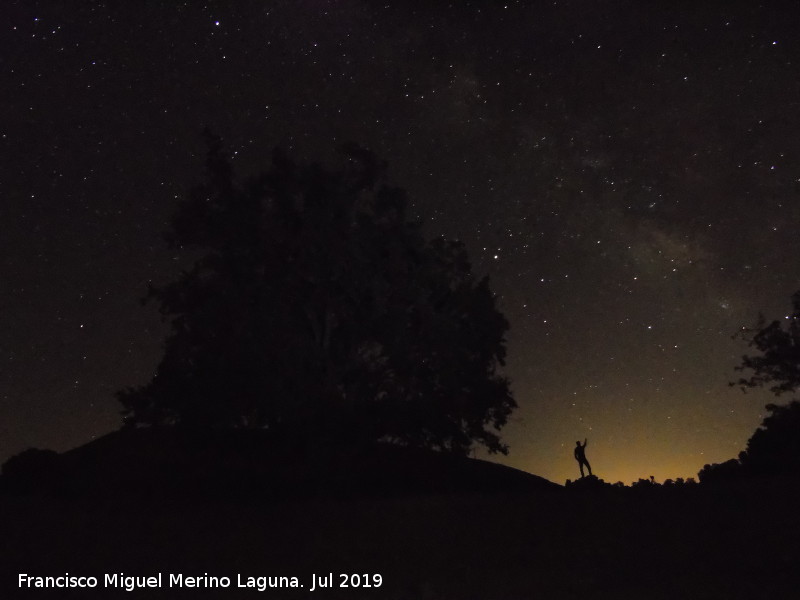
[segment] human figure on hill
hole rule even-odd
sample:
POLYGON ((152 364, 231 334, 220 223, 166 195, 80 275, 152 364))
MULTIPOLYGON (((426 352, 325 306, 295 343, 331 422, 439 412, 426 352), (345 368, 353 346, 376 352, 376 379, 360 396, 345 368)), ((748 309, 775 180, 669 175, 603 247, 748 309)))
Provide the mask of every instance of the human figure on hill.
POLYGON ((585 450, 587 443, 588 439, 585 439, 583 445, 581 445, 580 441, 576 441, 576 446, 574 450, 574 458, 578 461, 582 479, 584 476, 584 465, 587 467, 589 476, 592 476, 592 472, 591 467, 585 455, 585 450))

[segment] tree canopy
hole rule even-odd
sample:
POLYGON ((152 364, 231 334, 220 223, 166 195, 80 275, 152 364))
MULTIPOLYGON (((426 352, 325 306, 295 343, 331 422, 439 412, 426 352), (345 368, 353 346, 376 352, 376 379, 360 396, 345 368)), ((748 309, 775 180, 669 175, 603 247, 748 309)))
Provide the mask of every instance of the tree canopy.
POLYGON ((744 389, 769 385, 770 391, 777 395, 787 392, 794 392, 800 385, 800 291, 792 296, 793 311, 784 321, 773 320, 769 325, 765 325, 763 317, 755 331, 743 330, 743 334, 750 346, 758 350, 760 354, 743 356, 741 366, 735 367, 737 371, 751 370, 753 374, 748 378, 741 378, 730 385, 738 385, 744 389))
POLYGON ((418 223, 407 220, 405 191, 385 183, 385 165, 361 147, 344 148, 345 164, 338 169, 299 165, 277 149, 268 170, 240 185, 218 139, 210 136, 206 180, 180 204, 166 238, 172 246, 195 248, 203 256, 176 281, 149 291, 172 326, 156 374, 148 385, 119 392, 125 423, 131 426, 164 424, 197 427, 257 427, 301 435, 330 435, 367 441, 382 440, 465 453, 477 442, 492 452, 508 452, 498 435, 516 405, 506 379, 497 370, 504 364, 507 321, 498 310, 487 279, 475 280, 463 243, 438 238, 427 242, 418 223))

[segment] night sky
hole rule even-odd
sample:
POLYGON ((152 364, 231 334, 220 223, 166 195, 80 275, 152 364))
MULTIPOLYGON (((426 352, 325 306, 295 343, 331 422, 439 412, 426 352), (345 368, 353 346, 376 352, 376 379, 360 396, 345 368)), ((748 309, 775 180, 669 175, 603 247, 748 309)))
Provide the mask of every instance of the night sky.
POLYGON ((342 142, 357 141, 390 162, 390 181, 409 190, 413 214, 426 222, 426 233, 464 240, 478 275, 488 274, 509 322, 507 374, 520 407, 503 435, 512 452, 499 460, 561 483, 579 474, 571 451, 577 439, 589 438, 587 455, 596 474, 608 481, 694 476, 704 464, 736 457, 759 422, 771 395, 728 387, 747 345, 731 336, 759 317, 780 318, 790 310, 790 295, 800 287, 800 202, 800 10, 795 3, 675 2, 394 2, 293 0, 252 2, 7 3, 0 29, 0 278, 2 282, 0 336, 0 461, 30 446, 66 450, 119 427, 115 390, 151 379, 166 330, 154 306, 140 307, 148 282, 166 283, 189 263, 161 240, 178 198, 203 178, 204 126, 222 136, 240 175, 253 174, 266 165, 273 147, 280 144, 299 160, 329 161, 342 142))

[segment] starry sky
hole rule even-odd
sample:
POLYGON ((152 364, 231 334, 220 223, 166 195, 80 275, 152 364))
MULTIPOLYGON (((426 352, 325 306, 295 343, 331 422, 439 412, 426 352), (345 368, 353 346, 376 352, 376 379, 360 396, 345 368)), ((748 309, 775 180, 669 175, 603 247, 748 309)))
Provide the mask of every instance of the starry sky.
POLYGON ((704 464, 735 457, 758 424, 771 395, 728 387, 747 344, 731 336, 764 313, 770 319, 784 316, 800 283, 798 220, 800 216, 800 9, 795 3, 715 2, 691 3, 625 1, 473 2, 266 0, 259 2, 10 2, 0 25, 0 303, 0 461, 30 446, 66 450, 117 428, 120 422, 114 391, 151 379, 167 329, 152 306, 140 306, 148 282, 170 282, 187 263, 161 240, 178 198, 202 178, 204 126, 222 136, 239 174, 253 174, 266 165, 273 147, 280 144, 300 160, 331 160, 340 144, 355 140, 389 161, 391 181, 409 190, 413 215, 425 221, 426 233, 464 240, 478 275, 488 274, 509 323, 507 373, 519 406, 504 434, 512 453, 496 460, 560 482, 579 474, 571 451, 577 439, 589 438, 587 455, 596 474, 608 481, 694 476, 704 464))

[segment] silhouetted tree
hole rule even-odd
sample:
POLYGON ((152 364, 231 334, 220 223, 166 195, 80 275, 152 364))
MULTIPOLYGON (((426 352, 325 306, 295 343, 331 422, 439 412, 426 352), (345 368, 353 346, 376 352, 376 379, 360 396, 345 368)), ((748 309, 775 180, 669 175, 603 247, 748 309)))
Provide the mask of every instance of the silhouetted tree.
POLYGON ((748 378, 743 377, 730 385, 738 385, 744 389, 769 385, 772 392, 777 395, 787 392, 794 392, 800 385, 800 291, 792 296, 793 311, 791 315, 782 321, 775 320, 766 326, 762 316, 756 330, 744 329, 740 334, 748 343, 750 347, 755 347, 760 353, 752 356, 744 355, 740 366, 736 367, 737 371, 751 370, 753 374, 748 378))
POLYGON ((649 479, 640 478, 635 482, 631 483, 631 487, 639 490, 646 489, 653 489, 658 488, 661 486, 655 481, 655 477, 651 475, 649 479))
MULTIPOLYGON (((769 389, 776 395, 795 392, 800 386, 800 291, 792 296, 793 312, 782 321, 777 320, 765 326, 763 316, 755 333, 748 330, 743 332, 750 345, 758 350, 759 354, 752 356, 744 356, 737 371, 751 370, 753 374, 748 378, 741 378, 731 385, 738 385, 744 389, 769 385, 769 389)), ((800 402, 793 400, 787 405, 768 404, 766 408, 770 413, 748 441, 747 449, 740 454, 739 460, 746 473, 800 472, 800 402)))
POLYGON ((800 402, 794 400, 787 405, 768 404, 766 408, 771 414, 764 418, 762 424, 754 433, 748 441, 746 450, 740 454, 739 461, 747 471, 757 474, 784 473, 800 473, 800 402))
POLYGON ((269 171, 243 185, 238 184, 218 138, 209 137, 208 178, 179 207, 167 240, 175 247, 192 247, 206 254, 177 281, 149 291, 173 326, 154 379, 144 387, 118 392, 127 425, 179 424, 197 427, 262 427, 295 435, 319 435, 341 439, 384 440, 467 453, 474 442, 494 452, 508 452, 497 434, 516 405, 498 367, 504 363, 507 321, 497 308, 486 278, 476 281, 462 243, 440 239, 425 241, 417 224, 406 219, 406 193, 384 182, 385 164, 355 145, 345 148, 346 166, 332 171, 318 165, 300 166, 276 150, 269 171))
POLYGON ((728 480, 742 476, 743 472, 741 468, 741 463, 736 459, 731 459, 722 463, 707 464, 699 471, 698 476, 701 483, 705 483, 728 480))

